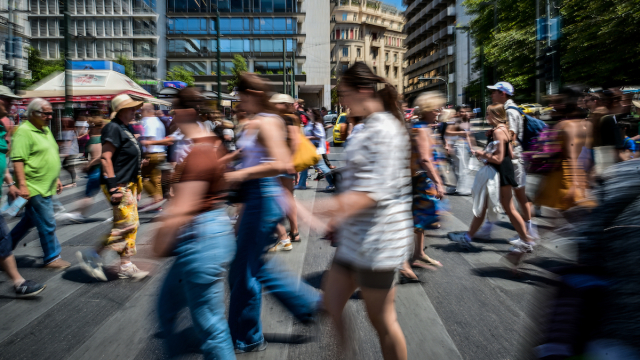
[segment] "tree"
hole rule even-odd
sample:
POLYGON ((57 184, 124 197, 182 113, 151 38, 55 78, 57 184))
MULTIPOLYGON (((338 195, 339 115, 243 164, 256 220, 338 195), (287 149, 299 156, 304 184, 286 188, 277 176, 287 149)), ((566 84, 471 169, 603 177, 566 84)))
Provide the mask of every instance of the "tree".
POLYGON ((240 76, 244 73, 248 71, 248 69, 245 58, 239 54, 235 54, 233 60, 232 59, 233 67, 231 68, 232 78, 227 81, 228 87, 227 89, 229 93, 232 92, 239 80, 240 76))
POLYGON ((172 68, 167 73, 167 80, 172 81, 181 81, 187 83, 188 86, 192 86, 194 84, 195 80, 193 76, 193 73, 187 70, 181 66, 177 66, 172 68))
POLYGON ((42 58, 39 50, 32 47, 28 48, 28 68, 31 72, 31 79, 23 79, 23 83, 26 87, 30 86, 52 74, 57 72, 61 72, 65 70, 64 62, 64 58, 53 60, 45 60, 42 58))
POLYGON ((138 80, 136 76, 135 71, 134 62, 126 57, 125 55, 121 54, 117 56, 117 57, 114 61, 114 62, 123 66, 124 66, 125 71, 125 75, 138 84, 138 80))

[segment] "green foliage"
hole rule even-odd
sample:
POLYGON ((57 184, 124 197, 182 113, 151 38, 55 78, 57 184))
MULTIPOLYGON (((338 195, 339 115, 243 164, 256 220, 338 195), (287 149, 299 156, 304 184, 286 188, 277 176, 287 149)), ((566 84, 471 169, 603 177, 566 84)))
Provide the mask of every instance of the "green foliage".
POLYGON ((188 86, 192 86, 194 84, 195 80, 193 76, 193 73, 187 70, 181 66, 176 66, 167 72, 167 80, 172 81, 181 81, 187 83, 188 86))
POLYGON ((221 71, 221 75, 227 75, 227 72, 225 71, 221 71))
POLYGON ((306 75, 306 72, 304 71, 301 72, 302 75, 306 75))
POLYGON ((606 87, 622 85, 637 85, 640 81, 640 47, 638 47, 638 32, 640 28, 640 0, 608 0, 590 1, 564 0, 560 9, 563 20, 563 37, 561 41, 561 76, 564 83, 584 83, 595 87, 599 86, 606 87))
POLYGON ((487 84, 502 80, 510 82, 516 88, 516 97, 529 99, 534 96, 535 88, 535 0, 523 0, 517 1, 497 0, 497 28, 494 29, 494 7, 481 0, 465 0, 464 4, 469 14, 475 17, 470 22, 471 32, 476 41, 475 62, 474 66, 476 71, 480 71, 480 47, 484 46, 486 80, 487 84))
POLYGON ((64 57, 56 60, 45 60, 41 58, 41 54, 39 50, 32 47, 28 48, 28 68, 31 72, 31 79, 23 79, 22 82, 26 87, 30 86, 39 81, 56 72, 61 72, 65 70, 64 61, 64 57))
POLYGON ((255 71, 254 73, 258 75, 259 75, 263 74, 259 71, 255 71))
POLYGON ((280 70, 276 72, 278 73, 277 74, 281 75, 285 73, 281 70, 280 70))
POLYGON ((331 89, 331 101, 332 107, 334 106, 338 106, 339 104, 338 89, 338 85, 340 80, 338 79, 336 83, 336 86, 331 89))
POLYGON ((247 63, 243 56, 239 55, 240 54, 235 54, 233 60, 232 59, 233 66, 231 69, 232 78, 226 81, 228 85, 227 89, 229 93, 232 92, 239 80, 240 76, 244 73, 248 71, 247 63))
POLYGON ((114 62, 123 66, 124 66, 125 70, 125 75, 138 84, 138 80, 135 73, 135 70, 133 61, 129 59, 125 56, 126 55, 121 54, 117 56, 117 57, 114 61, 114 62))
MULTIPOLYGON (((603 0, 586 2, 579 0, 564 0, 560 3, 559 11, 562 18, 562 35, 560 39, 561 77, 562 83, 579 83, 597 87, 608 87, 622 85, 635 85, 640 83, 640 47, 636 46, 640 27, 640 0, 603 0)), ((497 0, 498 27, 494 30, 494 7, 483 0, 465 0, 464 5, 468 13, 474 18, 470 23, 471 31, 476 43, 474 69, 479 72, 481 46, 484 46, 486 79, 487 85, 499 79, 512 83, 516 90, 516 101, 526 101, 533 100, 535 89, 535 0, 497 0)), ((541 12, 544 16, 544 8, 541 4, 541 12)), ((546 45, 541 43, 541 50, 546 45)))
POLYGON ((266 75, 273 75, 273 71, 269 70, 267 70, 266 73, 266 75))

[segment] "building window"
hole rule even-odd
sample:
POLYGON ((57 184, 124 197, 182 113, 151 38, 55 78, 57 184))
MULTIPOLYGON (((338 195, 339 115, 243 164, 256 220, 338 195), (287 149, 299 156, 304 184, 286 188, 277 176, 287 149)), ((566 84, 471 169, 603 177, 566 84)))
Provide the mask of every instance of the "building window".
POLYGON ((335 16, 336 15, 332 15, 331 21, 335 22, 336 21, 335 16))
POLYGON ((357 56, 357 58, 361 58, 361 48, 356 48, 357 56))
POLYGON ((347 64, 342 64, 342 70, 340 71, 345 72, 348 70, 348 66, 350 65, 347 64))
POLYGON ((343 13, 342 16, 342 21, 347 21, 347 13, 343 13))
POLYGON ((342 56, 344 57, 348 57, 349 55, 349 48, 347 47, 343 47, 342 50, 342 56))
POLYGON ((184 68, 195 75, 206 75, 206 62, 202 61, 186 61, 184 62, 169 62, 169 70, 170 70, 178 66, 180 66, 184 68))
POLYGON ((389 60, 389 53, 387 52, 385 52, 385 62, 388 62, 389 60))
POLYGON ((398 55, 396 52, 394 55, 394 62, 397 62, 398 60, 398 55))
POLYGON ((373 50, 372 48, 371 52, 371 56, 373 60, 376 60, 378 52, 377 50, 373 50))
POLYGON ((394 67, 394 78, 397 78, 398 76, 398 67, 394 67))
POLYGON ((357 21, 357 15, 355 12, 353 15, 353 21, 357 21))

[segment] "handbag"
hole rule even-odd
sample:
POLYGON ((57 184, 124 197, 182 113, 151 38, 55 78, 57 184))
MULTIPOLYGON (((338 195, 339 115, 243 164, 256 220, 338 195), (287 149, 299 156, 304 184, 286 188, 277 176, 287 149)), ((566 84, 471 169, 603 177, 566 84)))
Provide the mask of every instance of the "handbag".
POLYGON ((300 134, 300 139, 297 150, 293 155, 293 163, 296 173, 302 171, 318 163, 320 159, 320 155, 317 154, 317 149, 304 135, 300 134))

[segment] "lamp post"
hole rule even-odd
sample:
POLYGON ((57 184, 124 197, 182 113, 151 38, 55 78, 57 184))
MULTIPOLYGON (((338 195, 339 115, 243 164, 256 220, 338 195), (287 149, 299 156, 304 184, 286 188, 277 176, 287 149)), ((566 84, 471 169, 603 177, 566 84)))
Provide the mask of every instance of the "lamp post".
POLYGON ((447 104, 449 100, 449 85, 448 80, 442 77, 419 77, 418 79, 419 81, 434 80, 439 80, 444 82, 446 86, 446 90, 447 104))

